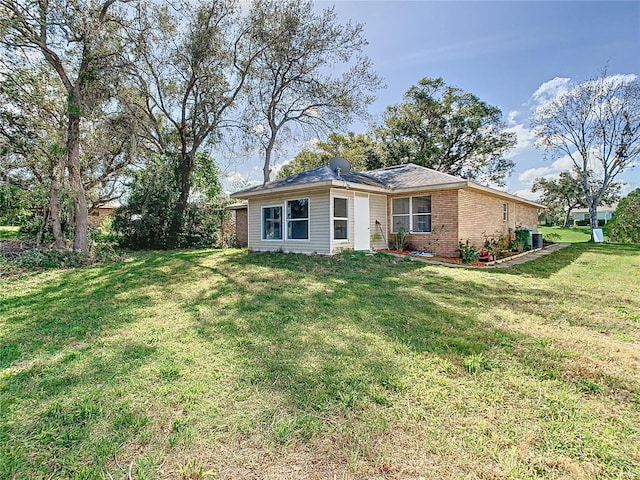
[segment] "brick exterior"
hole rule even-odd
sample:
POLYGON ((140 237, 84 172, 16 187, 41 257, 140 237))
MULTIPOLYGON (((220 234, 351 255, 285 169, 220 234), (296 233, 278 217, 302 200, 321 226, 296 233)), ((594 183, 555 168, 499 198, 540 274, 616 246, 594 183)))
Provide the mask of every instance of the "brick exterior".
MULTIPOLYGON (((495 234, 512 234, 516 227, 526 227, 536 231, 538 220, 538 211, 535 207, 510 199, 471 189, 417 191, 410 194, 389 195, 388 200, 388 218, 391 219, 392 198, 411 196, 431 196, 432 233, 407 234, 407 241, 411 249, 431 252, 438 256, 459 257, 458 242, 468 240, 477 247, 482 247, 485 239, 484 235, 491 236, 495 234), (508 219, 503 221, 503 206, 506 202, 508 210, 508 219)), ((389 231, 390 238, 394 235, 389 231)))
POLYGON ((242 208, 240 209, 234 210, 235 214, 235 226, 236 246, 241 247, 247 247, 248 243, 248 208, 242 208))
POLYGON ((88 215, 88 225, 92 227, 99 227, 106 218, 111 215, 114 209, 109 207, 102 207, 98 208, 89 210, 88 215))

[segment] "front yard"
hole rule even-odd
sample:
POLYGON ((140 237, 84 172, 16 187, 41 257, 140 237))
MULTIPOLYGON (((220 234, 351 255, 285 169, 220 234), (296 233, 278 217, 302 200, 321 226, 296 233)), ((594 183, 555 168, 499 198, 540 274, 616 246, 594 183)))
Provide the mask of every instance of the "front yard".
POLYGON ((640 303, 637 281, 640 276, 640 247, 576 244, 538 260, 503 270, 453 268, 399 260, 385 255, 346 254, 333 258, 207 250, 140 254, 123 263, 73 270, 53 270, 2 279, 0 294, 0 478, 226 479, 589 478, 636 479, 640 477, 640 303))

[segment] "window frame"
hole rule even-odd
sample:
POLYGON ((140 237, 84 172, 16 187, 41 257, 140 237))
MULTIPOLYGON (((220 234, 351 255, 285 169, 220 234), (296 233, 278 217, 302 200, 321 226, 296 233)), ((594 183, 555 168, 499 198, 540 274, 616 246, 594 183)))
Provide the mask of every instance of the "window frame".
POLYGON ((397 234, 395 218, 400 217, 408 218, 409 229, 407 229, 407 233, 414 234, 431 234, 433 230, 432 227, 432 195, 413 195, 415 196, 393 197, 391 200, 391 221, 392 219, 391 230, 391 234, 397 234), (413 202, 413 198, 429 198, 429 213, 414 213, 413 202), (414 217, 424 217, 429 216, 430 231, 414 231, 413 227, 414 225, 414 217), (409 204, 408 213, 394 213, 394 201, 400 199, 409 199, 409 204))
POLYGON ((333 196, 331 201, 332 217, 332 240, 335 242, 350 242, 349 215, 349 198, 340 196, 333 196), (346 238, 341 238, 339 239, 335 237, 335 220, 346 221, 346 238), (337 199, 344 200, 346 203, 346 217, 337 217, 335 214, 335 200, 337 199))
POLYGON ((507 222, 509 218, 509 205, 506 201, 504 204, 503 202, 503 222, 507 222))
POLYGON ((282 204, 276 204, 272 205, 265 205, 261 206, 261 241, 274 242, 280 242, 284 240, 283 229, 283 217, 282 212, 284 208, 282 204), (279 208, 281 212, 280 215, 280 238, 274 238, 270 239, 265 237, 265 224, 264 209, 272 209, 274 208, 279 208))
POLYGON ((310 234, 311 230, 310 225, 310 199, 307 197, 298 198, 288 199, 284 201, 284 226, 285 230, 284 239, 286 241, 291 241, 306 242, 310 241, 310 234), (306 200, 307 216, 302 218, 289 218, 289 211, 288 206, 289 202, 297 202, 301 200, 306 200), (307 233, 306 238, 289 238, 289 222, 300 222, 305 220, 307 223, 307 233))

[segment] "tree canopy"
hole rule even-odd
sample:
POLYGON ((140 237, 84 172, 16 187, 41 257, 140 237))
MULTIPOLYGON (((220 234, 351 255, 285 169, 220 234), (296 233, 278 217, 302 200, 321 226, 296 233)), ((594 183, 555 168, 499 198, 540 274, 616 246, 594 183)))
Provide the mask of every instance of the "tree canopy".
POLYGON ((501 110, 482 101, 475 95, 445 84, 442 78, 424 78, 406 92, 403 103, 389 106, 383 115, 382 123, 375 131, 377 137, 384 145, 387 164, 406 163, 410 162, 440 171, 483 183, 503 184, 513 167, 513 162, 503 157, 516 143, 515 135, 504 130, 501 110))

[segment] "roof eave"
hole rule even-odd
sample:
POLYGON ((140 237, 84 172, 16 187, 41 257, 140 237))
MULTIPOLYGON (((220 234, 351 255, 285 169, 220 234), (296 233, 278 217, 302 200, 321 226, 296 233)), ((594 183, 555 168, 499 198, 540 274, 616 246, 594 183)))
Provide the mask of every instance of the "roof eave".
POLYGON ((467 182, 469 188, 482 191, 486 193, 516 201, 541 209, 546 209, 545 206, 524 198, 505 192, 488 187, 472 182, 467 182))
POLYGON ((387 193, 390 191, 383 187, 372 186, 344 180, 332 180, 300 184, 281 186, 270 188, 261 188, 253 190, 246 190, 237 192, 230 195, 231 198, 238 199, 244 199, 273 194, 294 192, 300 190, 306 191, 327 188, 339 188, 387 193))
POLYGON ((467 187, 469 182, 464 181, 460 182, 430 185, 410 187, 395 188, 391 190, 390 194, 419 192, 441 190, 458 189, 467 187))

